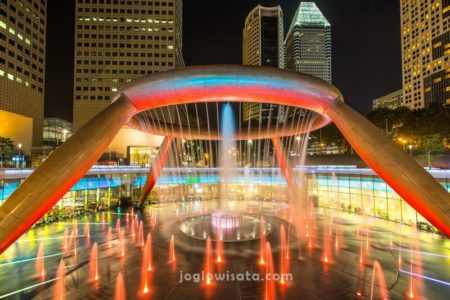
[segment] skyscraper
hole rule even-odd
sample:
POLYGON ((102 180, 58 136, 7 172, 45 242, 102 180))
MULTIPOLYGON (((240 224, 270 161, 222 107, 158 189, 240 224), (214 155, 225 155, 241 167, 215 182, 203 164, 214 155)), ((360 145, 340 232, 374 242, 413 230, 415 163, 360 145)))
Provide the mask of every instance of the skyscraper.
POLYGON ((428 106, 433 103, 450 104, 450 64, 449 60, 450 54, 450 0, 401 0, 401 23, 403 68, 402 72, 403 76, 403 97, 404 105, 411 109, 416 109, 428 106))
POLYGON ((75 131, 110 104, 112 95, 122 86, 133 79, 149 74, 174 68, 184 66, 182 54, 182 0, 81 0, 77 0, 76 4, 74 98, 73 126, 75 131))
MULTIPOLYGON (((44 86, 46 19, 46 0, 28 0, 26 1, 0 1, 0 110, 6 111, 24 116, 32 119, 33 126, 32 145, 35 150, 34 153, 39 152, 42 145, 42 137, 44 113, 44 86)), ((22 141, 14 141, 19 143, 22 141)))
MULTIPOLYGON (((243 65, 250 65, 268 66, 282 68, 284 67, 284 56, 283 39, 284 35, 283 22, 283 14, 280 6, 270 7, 265 7, 258 5, 247 16, 243 30, 243 65)), ((243 103, 243 121, 250 121, 263 122, 268 120, 282 122, 284 119, 284 107, 273 105, 253 103, 243 103)))
POLYGON ((314 2, 301 2, 296 12, 292 21, 284 43, 285 51, 285 65, 286 69, 292 70, 312 75, 318 77, 331 83, 332 78, 331 67, 331 28, 330 24, 321 12, 314 2))

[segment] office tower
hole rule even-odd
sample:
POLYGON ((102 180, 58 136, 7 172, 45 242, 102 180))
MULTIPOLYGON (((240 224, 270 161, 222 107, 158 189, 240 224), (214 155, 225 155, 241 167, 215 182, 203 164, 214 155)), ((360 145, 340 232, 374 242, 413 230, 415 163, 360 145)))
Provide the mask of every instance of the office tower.
MULTIPOLYGON (((46 0, 19 0, 17 1, 0 1, 0 109, 5 111, 32 119, 32 141, 33 153, 39 153, 42 146, 42 136, 44 113, 44 83, 45 59, 46 13, 46 0)), ((31 153, 30 149, 24 149, 27 154, 31 153)), ((16 143, 24 143, 23 141, 15 140, 16 143)), ((18 139, 11 135, 11 139, 18 139)))
POLYGON ((399 107, 404 105, 403 102, 403 94, 402 89, 395 91, 383 96, 373 100, 372 103, 372 110, 374 110, 380 108, 384 108, 395 109, 399 107))
POLYGON ((285 51, 285 65, 286 69, 292 70, 312 75, 318 77, 331 83, 332 78, 331 67, 331 28, 330 24, 321 12, 314 2, 301 2, 296 12, 292 21, 284 43, 285 51))
MULTIPOLYGON (((265 7, 258 5, 247 16, 243 30, 243 65, 254 65, 284 68, 284 56, 283 39, 284 35, 283 22, 283 14, 280 6, 270 7, 265 7)), ((242 106, 243 114, 243 121, 265 122, 269 120, 272 122, 282 122, 284 119, 284 107, 273 105, 250 103, 244 103, 242 106)))
POLYGON ((405 105, 411 109, 420 109, 433 103, 450 104, 450 64, 449 60, 450 52, 450 0, 400 0, 401 12, 402 57, 403 91, 403 100, 405 105))
POLYGON ((182 55, 182 0, 177 0, 76 0, 74 91, 74 102, 73 125, 75 131, 110 104, 112 96, 124 85, 134 79, 152 73, 184 66, 182 55))

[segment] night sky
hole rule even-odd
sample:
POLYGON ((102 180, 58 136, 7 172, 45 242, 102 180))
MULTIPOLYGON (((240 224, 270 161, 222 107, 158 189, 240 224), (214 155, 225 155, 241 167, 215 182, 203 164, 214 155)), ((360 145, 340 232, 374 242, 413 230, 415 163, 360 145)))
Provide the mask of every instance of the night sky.
MULTIPOLYGON (((401 53, 399 0, 318 0, 315 1, 332 26, 332 60, 333 82, 343 93, 345 101, 361 113, 366 114, 371 109, 371 100, 401 88, 401 53)), ((258 4, 268 6, 281 5, 284 16, 285 33, 287 31, 296 9, 300 1, 294 0, 271 1, 267 0, 183 0, 183 55, 187 66, 207 64, 242 64, 242 30, 245 19, 250 10, 258 4)), ((56 117, 72 120, 74 25, 74 0, 48 0, 47 52, 46 73, 46 117, 56 117)))

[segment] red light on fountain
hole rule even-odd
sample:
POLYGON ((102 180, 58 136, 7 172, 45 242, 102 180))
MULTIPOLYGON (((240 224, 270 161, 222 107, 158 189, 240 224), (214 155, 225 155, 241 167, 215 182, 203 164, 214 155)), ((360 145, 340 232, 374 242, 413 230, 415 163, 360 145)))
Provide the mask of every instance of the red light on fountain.
POLYGON ((362 266, 364 263, 364 259, 363 246, 363 242, 361 238, 360 241, 360 251, 359 262, 362 266))
POLYGON ((133 239, 136 235, 135 229, 136 225, 135 222, 135 218, 133 217, 131 218, 130 233, 130 234, 133 239))
POLYGON ((151 233, 148 233, 147 235, 146 242, 147 243, 145 243, 147 247, 146 250, 148 254, 148 260, 147 271, 149 271, 149 272, 153 270, 153 261, 152 256, 153 258, 152 249, 152 238, 151 233))
POLYGON ((261 216, 260 221, 260 236, 261 234, 260 243, 260 248, 259 259, 258 261, 260 265, 264 265, 265 264, 266 248, 266 237, 264 220, 261 216))
POLYGON ((124 282, 122 273, 120 272, 119 271, 117 278, 115 288, 115 295, 114 299, 117 300, 126 300, 126 295, 124 282))
POLYGON ((175 247, 174 239, 174 235, 172 235, 170 240, 169 247, 169 263, 174 263, 176 262, 175 247))
POLYGON ((111 227, 109 227, 107 232, 107 236, 106 241, 107 248, 112 248, 112 231, 111 227))
POLYGON ((36 272, 38 277, 43 281, 45 278, 45 274, 44 255, 44 244, 41 242, 39 245, 37 253, 36 262, 36 272))
POLYGON ((205 256, 205 262, 204 271, 206 278, 206 285, 211 285, 212 283, 213 272, 212 259, 212 246, 211 239, 209 236, 206 241, 205 256))
POLYGON ((118 233, 119 235, 121 230, 121 225, 120 220, 119 218, 116 223, 116 227, 115 228, 118 233))
POLYGON ((62 248, 64 251, 65 253, 68 249, 68 241, 69 237, 68 230, 69 229, 65 228, 64 233, 63 243, 62 248))
POLYGON ((90 224, 88 223, 86 223, 84 228, 84 232, 86 240, 86 247, 89 248, 90 246, 90 224))
POLYGON ((325 224, 323 231, 323 255, 322 259, 323 263, 327 264, 329 263, 331 258, 329 249, 330 247, 329 243, 331 239, 330 232, 329 228, 328 230, 325 224))
POLYGON ((78 225, 77 220, 73 220, 73 229, 75 233, 75 236, 79 235, 78 234, 78 225))
POLYGON ((118 255, 122 258, 126 257, 125 256, 125 247, 124 232, 122 229, 119 234, 118 249, 118 255))
POLYGON ((280 229, 280 252, 279 257, 280 261, 279 266, 280 264, 280 274, 281 278, 280 280, 280 284, 284 285, 285 283, 285 277, 286 275, 289 271, 289 253, 285 229, 284 224, 281 224, 280 229))
POLYGON ((143 225, 143 221, 140 221, 139 223, 138 230, 137 243, 138 247, 143 247, 144 245, 144 236, 143 225))
POLYGON ((378 261, 375 260, 373 266, 372 276, 371 285, 371 291, 370 300, 372 300, 374 295, 374 289, 375 275, 377 275, 379 289, 380 291, 380 295, 382 300, 388 300, 389 298, 388 292, 383 272, 381 266, 378 261))
POLYGON ((222 263, 224 260, 224 256, 223 251, 224 253, 223 235, 222 230, 219 230, 219 237, 217 241, 216 242, 216 256, 217 254, 216 262, 218 263, 222 263))
POLYGON ((89 267, 89 277, 91 281, 96 282, 100 279, 98 268, 98 248, 97 243, 94 243, 92 249, 91 248, 89 267))
POLYGON ((66 298, 65 283, 65 265, 62 259, 57 270, 55 286, 54 293, 54 300, 65 300, 66 298))
POLYGON ((144 247, 142 254, 141 278, 141 291, 143 294, 147 294, 150 292, 149 285, 149 276, 148 272, 149 260, 149 253, 148 249, 149 245, 147 241, 144 247))
POLYGON ((265 289, 264 300, 271 300, 275 299, 275 284, 273 278, 274 271, 274 267, 272 253, 271 246, 269 242, 267 242, 266 245, 266 252, 265 250, 266 255, 265 276, 265 289))

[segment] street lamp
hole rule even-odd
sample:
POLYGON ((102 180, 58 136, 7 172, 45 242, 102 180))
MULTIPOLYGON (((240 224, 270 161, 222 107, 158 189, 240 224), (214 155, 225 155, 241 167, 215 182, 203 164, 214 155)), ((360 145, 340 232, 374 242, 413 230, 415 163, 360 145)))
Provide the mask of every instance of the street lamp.
POLYGON ((412 152, 413 146, 414 145, 410 144, 408 146, 410 156, 412 156, 412 152))
POLYGON ((21 152, 22 144, 20 143, 18 144, 19 152, 18 158, 16 162, 16 167, 20 167, 21 157, 21 152))

